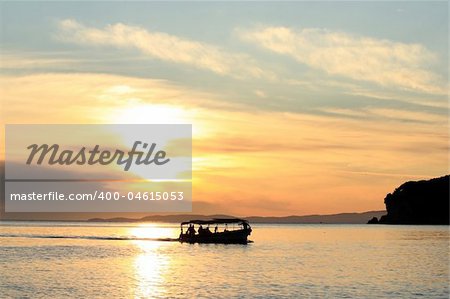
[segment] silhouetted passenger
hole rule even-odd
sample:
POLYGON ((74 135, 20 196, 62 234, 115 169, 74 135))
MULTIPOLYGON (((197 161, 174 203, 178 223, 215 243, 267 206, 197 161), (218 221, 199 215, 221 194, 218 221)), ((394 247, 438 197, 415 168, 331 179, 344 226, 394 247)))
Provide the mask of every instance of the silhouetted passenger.
POLYGON ((193 225, 191 224, 190 224, 188 229, 187 231, 188 235, 192 235, 191 236, 195 235, 195 229, 193 225))
POLYGON ((217 233, 218 231, 218 225, 216 225, 214 231, 214 233, 217 233))
POLYGON ((204 228, 204 234, 206 235, 210 235, 213 233, 210 231, 209 224, 208 226, 205 230, 204 228))

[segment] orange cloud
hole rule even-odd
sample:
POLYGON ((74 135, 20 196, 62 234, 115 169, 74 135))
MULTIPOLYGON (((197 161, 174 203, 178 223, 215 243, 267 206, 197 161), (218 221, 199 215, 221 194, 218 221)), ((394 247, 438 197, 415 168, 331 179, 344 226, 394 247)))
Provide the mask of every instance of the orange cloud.
MULTIPOLYGON (((47 75, 2 76, 2 123, 104 123, 123 122, 123 116, 132 111, 151 111, 151 107, 159 107, 157 111, 164 114, 168 122, 183 120, 193 123, 194 130, 193 151, 193 168, 194 206, 197 199, 210 209, 215 204, 217 212, 228 211, 238 215, 278 215, 343 212, 382 209, 384 195, 405 180, 442 175, 447 172, 448 145, 448 135, 443 117, 428 113, 416 113, 400 110, 336 111, 341 113, 362 114, 361 118, 351 118, 320 115, 266 111, 254 111, 245 108, 233 109, 218 101, 216 96, 160 80, 151 80, 101 74, 45 74, 47 75), (414 126, 402 119, 414 120, 414 126)), ((140 122, 152 122, 151 118, 139 118, 140 122)))

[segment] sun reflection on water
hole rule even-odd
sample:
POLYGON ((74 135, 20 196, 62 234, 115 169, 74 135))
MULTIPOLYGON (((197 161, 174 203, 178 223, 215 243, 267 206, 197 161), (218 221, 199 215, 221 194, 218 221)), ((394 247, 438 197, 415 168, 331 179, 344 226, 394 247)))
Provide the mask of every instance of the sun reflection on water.
POLYGON ((164 292, 165 279, 164 274, 167 268, 169 260, 166 256, 158 253, 159 242, 135 241, 137 245, 144 251, 135 258, 134 265, 137 283, 135 291, 135 298, 152 298, 161 296, 164 292))
MULTIPOLYGON (((134 298, 150 298, 161 297, 164 293, 165 277, 170 261, 167 255, 164 254, 163 247, 167 246, 164 242, 141 240, 135 240, 133 242, 141 252, 136 257, 133 264, 136 278, 136 286, 134 298)), ((165 229, 151 224, 145 224, 131 229, 130 234, 138 238, 159 238, 164 237, 165 229)))
POLYGON ((155 224, 140 224, 139 226, 135 227, 130 230, 130 235, 137 238, 142 239, 147 239, 164 238, 168 237, 168 229, 163 227, 158 226, 155 224))

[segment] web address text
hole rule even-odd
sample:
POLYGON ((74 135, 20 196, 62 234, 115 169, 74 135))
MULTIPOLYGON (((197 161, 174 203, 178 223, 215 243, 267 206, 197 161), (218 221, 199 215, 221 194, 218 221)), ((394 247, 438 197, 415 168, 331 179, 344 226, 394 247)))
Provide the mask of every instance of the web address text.
POLYGON ((156 191, 158 192, 128 192, 124 194, 120 192, 100 191, 96 191, 92 193, 71 193, 67 194, 60 192, 54 192, 40 193, 36 192, 26 193, 10 193, 10 201, 91 201, 100 200, 102 201, 121 200, 158 201, 179 201, 184 199, 184 192, 180 191, 164 192, 156 191))

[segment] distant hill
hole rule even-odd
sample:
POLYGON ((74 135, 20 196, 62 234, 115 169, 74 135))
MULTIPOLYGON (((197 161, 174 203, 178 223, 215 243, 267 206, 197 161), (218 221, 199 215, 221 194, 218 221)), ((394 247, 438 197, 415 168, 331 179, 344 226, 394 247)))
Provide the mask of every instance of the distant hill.
POLYGON ((341 224, 362 224, 367 222, 368 217, 380 217, 387 212, 384 211, 367 211, 369 212, 355 213, 344 213, 325 215, 312 215, 298 216, 276 217, 261 217, 255 216, 246 218, 252 223, 283 223, 287 224, 292 223, 302 223, 306 224, 311 223, 311 224, 316 223, 341 224))
MULTIPOLYGON (((383 211, 369 211, 371 212, 357 213, 344 213, 328 215, 315 215, 297 216, 275 217, 264 217, 258 216, 244 217, 251 223, 263 223, 286 224, 312 224, 317 223, 340 224, 361 224, 366 223, 368 218, 375 217, 379 217, 387 212, 383 211)), ((229 215, 206 215, 184 214, 179 215, 160 215, 148 216, 136 219, 132 218, 110 218, 106 219, 100 218, 94 218, 87 220, 93 222, 161 222, 178 223, 194 219, 199 219, 204 220, 214 218, 236 218, 229 215)))
POLYGON ((428 180, 406 182, 387 195, 384 200, 386 206, 387 214, 382 216, 379 220, 373 217, 368 223, 397 224, 419 224, 442 225, 448 225, 450 221, 449 203, 450 175, 428 180))

